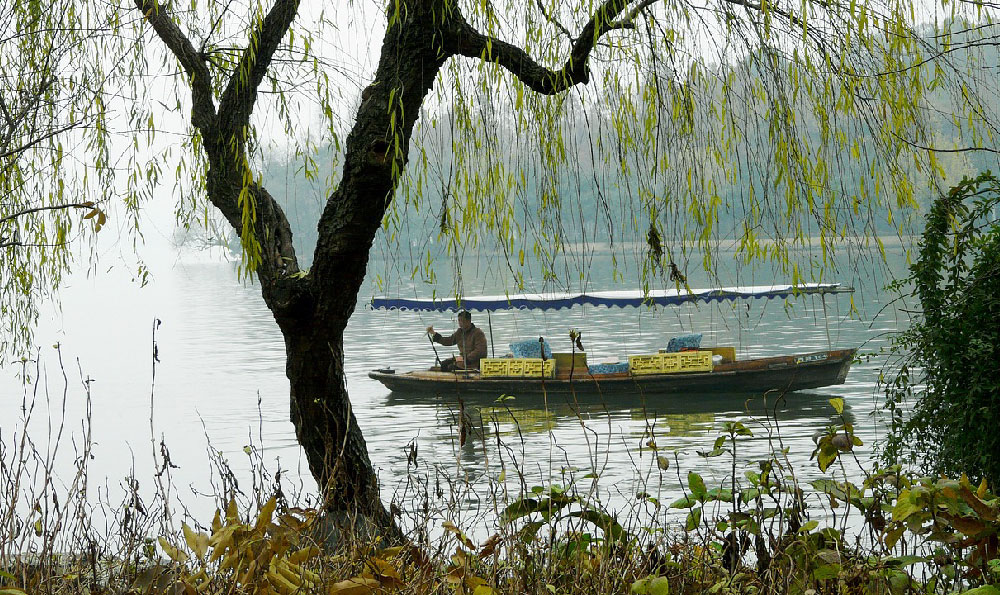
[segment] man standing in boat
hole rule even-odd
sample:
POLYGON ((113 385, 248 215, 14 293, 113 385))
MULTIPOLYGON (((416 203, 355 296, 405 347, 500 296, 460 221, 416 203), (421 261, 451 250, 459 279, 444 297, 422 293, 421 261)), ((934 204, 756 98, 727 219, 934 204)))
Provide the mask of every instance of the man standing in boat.
POLYGON ((456 358, 449 358, 441 362, 441 370, 447 372, 459 369, 478 369, 480 360, 487 356, 487 340, 484 332, 473 324, 471 320, 471 312, 462 309, 457 315, 459 327, 452 335, 446 337, 434 331, 433 326, 427 327, 427 332, 431 337, 432 341, 445 346, 458 346, 462 361, 456 361, 456 358))

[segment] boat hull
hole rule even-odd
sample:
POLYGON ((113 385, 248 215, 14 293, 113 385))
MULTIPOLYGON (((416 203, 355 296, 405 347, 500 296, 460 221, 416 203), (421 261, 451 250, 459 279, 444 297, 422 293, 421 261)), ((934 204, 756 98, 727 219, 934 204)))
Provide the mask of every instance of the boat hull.
POLYGON ((712 372, 638 375, 622 374, 593 375, 585 374, 569 378, 485 378, 475 374, 416 371, 397 374, 373 369, 368 376, 395 392, 435 393, 441 395, 470 395, 487 396, 566 393, 603 395, 626 394, 644 394, 713 393, 746 394, 773 391, 787 392, 843 384, 854 360, 855 349, 816 352, 807 354, 761 358, 716 365, 712 372))

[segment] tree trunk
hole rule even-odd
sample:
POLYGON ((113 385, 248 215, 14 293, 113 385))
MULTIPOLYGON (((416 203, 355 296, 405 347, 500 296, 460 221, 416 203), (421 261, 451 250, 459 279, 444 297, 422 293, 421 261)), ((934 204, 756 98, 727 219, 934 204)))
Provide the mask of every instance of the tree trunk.
POLYGON ((376 529, 394 541, 401 536, 380 500, 378 481, 368 455, 366 444, 347 394, 343 363, 343 335, 323 331, 331 326, 315 319, 313 324, 282 327, 286 348, 286 372, 290 382, 290 413, 298 441, 305 452, 310 471, 318 483, 323 499, 323 507, 338 530, 356 529, 363 534, 372 532, 355 524, 370 521, 376 529))
POLYGON ((325 498, 325 510, 337 517, 336 522, 351 522, 363 517, 392 538, 401 534, 380 500, 377 479, 347 394, 343 364, 343 335, 365 278, 371 246, 407 161, 411 135, 423 101, 446 57, 434 45, 433 10, 414 10, 387 30, 375 79, 364 92, 355 125, 346 142, 344 176, 328 201, 318 225, 319 237, 309 277, 308 300, 267 300, 284 334, 287 358, 286 371, 291 384, 291 419, 312 471, 325 498))

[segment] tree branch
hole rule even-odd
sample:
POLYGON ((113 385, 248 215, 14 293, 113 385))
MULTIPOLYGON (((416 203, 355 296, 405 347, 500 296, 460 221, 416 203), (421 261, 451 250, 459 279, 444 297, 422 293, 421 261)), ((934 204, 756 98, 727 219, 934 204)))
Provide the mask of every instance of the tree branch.
POLYGON ((94 208, 95 204, 92 202, 85 202, 83 203, 70 203, 29 208, 10 214, 0 218, 0 223, 4 223, 22 216, 37 212, 53 210, 60 210, 72 208, 94 208))
POLYGON ((79 124, 71 123, 59 128, 51 130, 15 148, 5 150, 3 153, 0 153, 0 159, 4 159, 23 152, 29 149, 35 145, 43 141, 56 136, 64 132, 74 128, 79 124))
POLYGON ((255 103, 259 86, 267 72, 273 55, 289 28, 297 12, 301 0, 277 0, 257 29, 253 30, 237 67, 232 74, 220 101, 219 112, 224 121, 223 125, 226 132, 232 133, 246 125, 255 103))
POLYGON ((588 83, 590 77, 587 61, 597 41, 609 31, 634 27, 633 22, 639 12, 658 0, 642 0, 619 21, 618 16, 635 0, 605 0, 585 25, 572 45, 569 58, 560 70, 554 71, 537 63, 521 48, 478 32, 459 16, 455 17, 456 21, 451 33, 445 40, 445 49, 453 54, 480 59, 497 64, 509 71, 535 92, 550 95, 559 93, 579 83, 588 83))
POLYGON ((177 58, 188 75, 192 92, 193 109, 192 114, 192 123, 206 135, 215 124, 216 114, 212 89, 211 74, 205 61, 187 37, 176 24, 168 13, 168 7, 155 0, 134 0, 136 6, 153 28, 155 32, 177 58))
POLYGON ((978 152, 988 152, 996 154, 1000 154, 1000 150, 989 147, 977 146, 962 147, 950 149, 937 148, 932 146, 919 144, 913 141, 908 140, 893 131, 891 134, 898 140, 908 145, 913 148, 936 153, 955 153, 978 152))

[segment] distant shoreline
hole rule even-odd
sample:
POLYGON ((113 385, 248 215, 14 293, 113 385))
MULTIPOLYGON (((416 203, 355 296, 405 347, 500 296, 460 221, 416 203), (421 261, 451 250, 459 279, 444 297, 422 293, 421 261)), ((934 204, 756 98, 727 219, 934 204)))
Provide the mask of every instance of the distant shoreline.
MULTIPOLYGON (((612 244, 608 242, 564 243, 560 254, 571 255, 606 255, 622 251, 633 252, 649 250, 646 242, 624 242, 612 244)), ((851 247, 878 250, 874 238, 878 239, 886 250, 893 250, 908 247, 915 247, 919 239, 919 235, 893 236, 880 235, 834 240, 832 243, 835 248, 847 248, 851 247)), ((789 252, 793 252, 821 248, 821 241, 817 236, 798 240, 793 244, 788 245, 789 252)), ((717 250, 722 253, 737 253, 741 241, 733 239, 718 240, 717 250)), ((500 250, 480 248, 464 252, 464 257, 502 254, 500 250)), ((761 248, 772 248, 778 241, 773 239, 761 239, 756 242, 761 248)), ((376 251, 372 251, 370 261, 383 261, 388 260, 376 251)), ((689 253, 701 251, 698 246, 689 246, 689 253)))
MULTIPOLYGON (((868 240, 873 248, 877 245, 872 241, 876 237, 885 248, 897 248, 906 245, 914 246, 919 237, 915 235, 899 236, 869 236, 839 240, 832 242, 835 247, 850 246, 864 246, 864 241, 868 240)), ((575 244, 566 243, 567 250, 576 250, 584 247, 590 251, 611 252, 611 244, 606 242, 601 243, 575 244)), ((821 247, 821 242, 820 238, 811 237, 788 244, 791 251, 821 247)), ((718 240, 718 250, 725 252, 737 252, 741 240, 730 239, 718 240)), ((615 249, 645 249, 649 246, 644 242, 615 243, 615 249)), ((757 241, 758 246, 771 247, 778 243, 775 239, 762 239, 757 241)), ((691 247, 697 249, 697 245, 691 247)))

